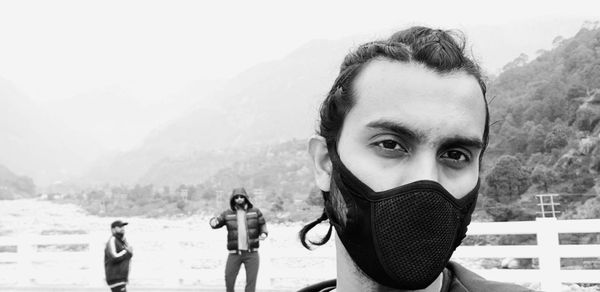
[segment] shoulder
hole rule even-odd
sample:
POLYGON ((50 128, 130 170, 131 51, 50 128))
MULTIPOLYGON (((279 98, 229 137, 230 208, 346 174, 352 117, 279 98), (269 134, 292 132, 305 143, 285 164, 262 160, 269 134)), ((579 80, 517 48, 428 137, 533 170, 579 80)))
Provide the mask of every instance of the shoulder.
POLYGON ((333 291, 336 287, 336 279, 333 279, 321 282, 305 287, 297 291, 300 292, 324 292, 333 291))
POLYGON ((479 291, 500 292, 532 292, 534 291, 516 284, 499 282, 486 280, 486 279, 471 271, 461 265, 454 262, 449 262, 447 268, 451 271, 453 275, 450 288, 450 292, 475 292, 479 291))

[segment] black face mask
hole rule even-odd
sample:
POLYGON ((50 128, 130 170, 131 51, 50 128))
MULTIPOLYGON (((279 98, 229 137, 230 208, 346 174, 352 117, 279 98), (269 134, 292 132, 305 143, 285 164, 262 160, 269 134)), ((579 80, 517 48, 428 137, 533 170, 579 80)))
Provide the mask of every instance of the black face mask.
POLYGON ((335 150, 330 152, 333 168, 333 179, 347 206, 346 223, 338 221, 330 202, 325 204, 327 214, 341 241, 354 262, 364 273, 377 282, 388 287, 413 290, 426 288, 436 279, 446 266, 452 254, 465 236, 476 201, 479 187, 479 181, 474 189, 461 199, 456 199, 437 182, 424 180, 414 182, 381 192, 375 192, 357 178, 344 166, 335 150))
POLYGON ((122 239, 124 236, 124 231, 120 231, 122 232, 115 232, 114 235, 116 238, 122 239))

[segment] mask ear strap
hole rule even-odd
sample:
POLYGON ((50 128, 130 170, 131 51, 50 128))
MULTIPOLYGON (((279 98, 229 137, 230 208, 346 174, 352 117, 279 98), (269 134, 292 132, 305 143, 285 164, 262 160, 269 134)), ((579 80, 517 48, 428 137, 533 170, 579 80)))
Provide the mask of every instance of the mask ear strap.
MULTIPOLYGON (((314 227, 324 221, 329 219, 328 218, 327 214, 324 208, 324 210, 320 217, 313 221, 303 227, 299 233, 300 240, 302 245, 306 248, 310 250, 313 248, 307 244, 306 236, 309 231, 314 227)), ((331 236, 332 232, 332 225, 330 221, 328 231, 324 237, 317 241, 308 240, 309 243, 314 246, 319 246, 323 245, 328 242, 331 236)))

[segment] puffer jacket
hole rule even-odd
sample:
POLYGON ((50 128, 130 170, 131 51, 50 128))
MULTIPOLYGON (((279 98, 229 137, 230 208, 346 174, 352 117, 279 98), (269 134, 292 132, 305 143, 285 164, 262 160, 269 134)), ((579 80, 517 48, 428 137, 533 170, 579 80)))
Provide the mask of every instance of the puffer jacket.
POLYGON ((255 250, 259 248, 259 235, 263 233, 268 234, 265 220, 260 210, 252 205, 244 188, 235 188, 230 197, 230 209, 223 212, 215 218, 218 224, 210 226, 214 229, 220 228, 226 225, 228 230, 227 239, 227 249, 230 251, 237 251, 238 247, 238 232, 237 211, 235 203, 233 198, 237 195, 242 195, 245 199, 244 208, 246 212, 246 227, 248 238, 248 246, 250 250, 255 250))

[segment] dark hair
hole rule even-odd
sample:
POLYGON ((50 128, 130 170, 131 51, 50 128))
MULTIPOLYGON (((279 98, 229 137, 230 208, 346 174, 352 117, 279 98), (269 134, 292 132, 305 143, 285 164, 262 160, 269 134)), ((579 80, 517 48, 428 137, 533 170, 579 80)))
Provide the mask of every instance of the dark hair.
MULTIPOLYGON (((442 75, 462 71, 474 77, 478 82, 483 94, 485 104, 486 116, 483 137, 483 148, 479 158, 480 163, 485 149, 488 143, 489 127, 489 114, 487 101, 485 97, 486 87, 480 68, 475 61, 465 55, 465 41, 462 34, 455 32, 423 27, 413 27, 394 33, 388 40, 376 41, 363 44, 346 56, 340 68, 339 74, 321 106, 320 111, 320 123, 318 134, 325 138, 329 152, 336 151, 337 144, 345 117, 355 103, 355 96, 352 85, 356 77, 369 61, 380 58, 409 63, 418 63, 442 75)), ((327 219, 325 211, 319 219, 303 227, 299 234, 300 239, 303 245, 308 248, 306 242, 306 233, 314 226, 327 219)), ((336 196, 335 192, 322 192, 325 200, 325 205, 331 207, 331 196, 336 196)), ((329 234, 319 242, 311 242, 311 244, 320 245, 326 243, 329 238, 329 234)))

